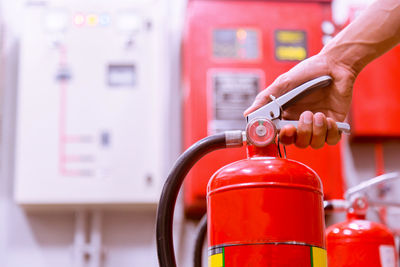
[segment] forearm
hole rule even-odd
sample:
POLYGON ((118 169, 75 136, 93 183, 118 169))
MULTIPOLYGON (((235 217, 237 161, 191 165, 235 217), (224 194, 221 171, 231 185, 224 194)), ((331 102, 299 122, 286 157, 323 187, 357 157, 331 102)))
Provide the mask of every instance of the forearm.
POLYGON ((334 62, 348 68, 356 75, 370 62, 389 50, 400 42, 400 0, 376 0, 373 4, 366 9, 363 13, 348 26, 336 36, 322 49, 321 53, 334 62))

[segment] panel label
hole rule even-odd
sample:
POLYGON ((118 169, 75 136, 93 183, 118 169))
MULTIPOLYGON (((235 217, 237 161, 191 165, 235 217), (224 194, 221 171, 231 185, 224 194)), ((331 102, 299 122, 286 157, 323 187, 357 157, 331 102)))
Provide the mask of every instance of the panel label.
POLYGON ((297 30, 275 30, 275 56, 277 60, 284 61, 299 61, 304 60, 307 56, 307 40, 305 31, 297 30))
POLYGON ((260 73, 227 71, 219 71, 211 75, 212 107, 212 113, 213 115, 209 122, 208 129, 210 133, 216 133, 231 130, 240 130, 245 128, 246 124, 243 113, 252 103, 260 89, 261 83, 260 73))
POLYGON ((396 254, 395 249, 393 246, 387 245, 380 245, 379 247, 381 266, 384 267, 396 267, 395 252, 396 254))

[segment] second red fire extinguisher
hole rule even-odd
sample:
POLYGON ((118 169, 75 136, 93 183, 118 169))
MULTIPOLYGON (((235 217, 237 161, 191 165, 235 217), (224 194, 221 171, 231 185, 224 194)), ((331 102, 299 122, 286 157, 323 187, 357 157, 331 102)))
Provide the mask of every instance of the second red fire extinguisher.
MULTIPOLYGON (((369 201, 361 192, 374 185, 386 181, 400 178, 396 173, 388 173, 367 181, 359 185, 348 190, 345 195, 346 200, 327 201, 326 205, 328 209, 344 210, 347 214, 347 219, 343 222, 332 225, 327 230, 328 263, 330 267, 398 267, 398 262, 395 241, 393 233, 385 225, 367 220, 366 217, 369 201)), ((380 205, 386 205, 381 202, 380 205)))

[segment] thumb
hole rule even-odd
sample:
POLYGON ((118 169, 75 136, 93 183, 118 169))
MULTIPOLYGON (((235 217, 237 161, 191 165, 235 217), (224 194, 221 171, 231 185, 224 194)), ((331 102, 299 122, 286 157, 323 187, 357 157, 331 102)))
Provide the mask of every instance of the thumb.
POLYGON ((282 74, 284 75, 279 76, 272 84, 258 94, 255 99, 251 106, 244 112, 244 117, 261 107, 270 102, 271 100, 270 96, 272 95, 273 96, 278 97, 285 93, 286 91, 290 91, 286 88, 290 88, 287 82, 287 79, 285 78, 286 74, 282 74))

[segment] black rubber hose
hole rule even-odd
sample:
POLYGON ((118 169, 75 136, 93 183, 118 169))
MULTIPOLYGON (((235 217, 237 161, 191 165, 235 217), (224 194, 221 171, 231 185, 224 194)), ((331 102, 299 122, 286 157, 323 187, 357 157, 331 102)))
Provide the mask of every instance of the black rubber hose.
POLYGON ((202 257, 203 247, 207 231, 207 214, 205 214, 200 221, 197 230, 196 240, 195 241, 194 256, 193 261, 194 259, 194 267, 202 267, 202 257))
POLYGON ((178 158, 168 176, 163 188, 158 207, 156 224, 157 246, 157 250, 160 267, 176 267, 176 261, 174 252, 172 226, 173 226, 173 218, 176 200, 181 186, 185 177, 194 164, 202 157, 208 153, 226 147, 226 142, 225 133, 221 133, 207 137, 197 142, 188 149, 178 158))

